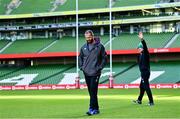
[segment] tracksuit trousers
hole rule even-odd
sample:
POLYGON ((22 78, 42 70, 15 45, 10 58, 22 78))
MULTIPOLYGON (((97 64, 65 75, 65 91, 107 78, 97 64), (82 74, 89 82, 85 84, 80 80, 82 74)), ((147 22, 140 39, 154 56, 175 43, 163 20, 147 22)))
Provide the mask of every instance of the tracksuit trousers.
POLYGON ((92 109, 94 109, 99 110, 98 99, 97 95, 98 93, 98 87, 100 75, 96 76, 86 76, 85 74, 85 78, 88 89, 89 94, 90 98, 90 103, 89 107, 92 109))

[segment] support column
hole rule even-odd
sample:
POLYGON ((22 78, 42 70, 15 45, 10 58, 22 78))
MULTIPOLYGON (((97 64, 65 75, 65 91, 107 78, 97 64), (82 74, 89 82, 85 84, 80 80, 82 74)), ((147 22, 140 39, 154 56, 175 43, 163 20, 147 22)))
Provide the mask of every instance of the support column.
POLYGON ((32 39, 32 32, 29 32, 28 37, 28 39, 32 39))
POLYGON ((130 25, 130 33, 133 34, 134 33, 134 29, 133 25, 130 25))
POLYGON ((180 33, 180 22, 176 23, 176 32, 179 33, 180 33))
POLYGON ((100 35, 103 36, 104 34, 104 27, 101 27, 100 30, 100 35))
POLYGON ((49 32, 49 37, 52 38, 52 32, 49 32))
POLYGON ((76 32, 75 29, 72 29, 72 37, 75 37, 76 36, 76 32))
POLYGON ((118 36, 119 35, 119 31, 117 27, 115 30, 115 35, 118 36))
POLYGON ((45 31, 45 38, 48 38, 48 31, 45 31))

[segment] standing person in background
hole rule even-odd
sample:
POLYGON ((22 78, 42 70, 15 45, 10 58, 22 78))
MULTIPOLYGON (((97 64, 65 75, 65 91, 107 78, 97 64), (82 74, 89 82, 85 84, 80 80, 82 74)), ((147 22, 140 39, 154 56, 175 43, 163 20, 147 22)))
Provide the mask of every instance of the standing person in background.
POLYGON ((99 109, 98 100, 97 93, 98 95, 98 88, 99 80, 101 73, 101 71, 104 67, 107 61, 107 54, 106 54, 104 46, 100 43, 100 39, 98 38, 94 38, 94 34, 91 30, 87 30, 85 33, 86 42, 81 48, 79 58, 79 69, 83 71, 88 89, 89 94, 90 96, 90 100, 89 109, 87 113, 85 114, 90 115, 98 114, 100 113, 99 109))
POLYGON ((138 48, 139 55, 138 58, 139 69, 141 73, 141 79, 140 88, 140 92, 139 96, 137 100, 133 100, 134 103, 138 104, 142 104, 142 99, 144 95, 144 94, 146 90, 147 96, 148 94, 149 101, 148 105, 151 106, 155 105, 154 104, 154 103, 153 99, 152 94, 149 83, 150 71, 150 64, 149 53, 145 40, 143 38, 143 33, 141 32, 140 31, 138 36, 141 42, 139 43, 138 48))

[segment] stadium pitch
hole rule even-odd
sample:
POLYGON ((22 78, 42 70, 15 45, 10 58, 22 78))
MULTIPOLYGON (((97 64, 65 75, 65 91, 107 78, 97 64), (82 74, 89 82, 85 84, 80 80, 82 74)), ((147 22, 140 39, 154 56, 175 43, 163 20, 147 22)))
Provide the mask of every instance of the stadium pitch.
POLYGON ((67 118, 180 118, 179 112, 180 108, 180 94, 179 96, 180 89, 152 89, 155 101, 155 106, 147 106, 148 101, 147 96, 144 97, 142 105, 137 105, 132 103, 132 100, 136 99, 138 95, 138 89, 99 89, 99 102, 101 114, 92 116, 88 116, 84 113, 88 110, 89 98, 87 92, 84 88, 83 90, 52 90, 16 91, 0 91, 0 119, 9 118, 67 118))

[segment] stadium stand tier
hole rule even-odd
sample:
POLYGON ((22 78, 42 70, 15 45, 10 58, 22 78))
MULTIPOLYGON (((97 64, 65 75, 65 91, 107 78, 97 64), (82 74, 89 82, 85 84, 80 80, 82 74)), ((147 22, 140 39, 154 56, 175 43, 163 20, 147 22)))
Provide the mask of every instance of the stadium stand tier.
MULTIPOLYGON (((39 0, 21 0, 21 2, 18 6, 14 7, 14 8, 10 14, 21 14, 36 13, 40 13, 52 11, 52 12, 57 11, 72 11, 76 9, 76 3, 75 5, 76 0, 39 0)), ((108 8, 109 4, 109 0, 90 0, 92 1, 84 0, 79 0, 79 9, 82 10, 91 9, 108 8)), ((120 7, 129 6, 140 5, 155 4, 159 2, 159 0, 148 0, 150 1, 142 0, 113 0, 112 3, 113 7, 120 7)), ((5 14, 7 10, 7 6, 13 1, 11 0, 1 0, 0 3, 1 8, 0 9, 0 14, 5 14)))
MULTIPOLYGON (((0 70, 0 81, 4 80, 5 79, 14 78, 23 74, 39 74, 30 83, 30 85, 41 84, 60 84, 62 81, 67 83, 69 82, 74 83, 74 80, 76 69, 74 65, 41 65, 37 66, 28 67, 20 68, 11 67, 10 71, 8 67, 1 67, 0 70)), ((154 84, 163 83, 177 83, 180 79, 180 63, 177 61, 173 62, 169 62, 165 61, 167 62, 152 62, 151 65, 151 74, 150 83, 154 84)), ((129 84, 135 81, 139 78, 140 78, 140 75, 137 63, 133 62, 129 62, 131 63, 113 63, 113 67, 114 83, 117 84, 129 84)), ((101 84, 105 84, 109 82, 108 78, 109 74, 109 66, 107 65, 103 71, 101 77, 100 82, 101 84)), ((80 81, 82 84, 85 83, 84 76, 82 72, 80 72, 80 76, 81 80, 80 81)), ((6 85, 8 84, 4 83, 0 82, 0 85, 6 85)), ((10 84, 15 86, 15 83, 10 84)), ((20 77, 19 79, 15 79, 17 80, 21 80, 20 77)))
MULTIPOLYGON (((37 74, 37 77, 30 83, 33 84, 58 84, 58 83, 61 79, 60 75, 63 75, 63 71, 64 72, 70 68, 72 68, 72 65, 42 65, 40 66, 36 66, 20 68, 19 67, 18 71, 16 67, 11 67, 11 70, 9 70, 9 67, 4 67, 0 68, 1 72, 0 77, 1 80, 10 78, 14 77, 15 78, 23 74, 23 75, 26 74, 37 74)), ((12 84, 8 84, 10 85, 14 85, 17 83, 10 83, 12 84)), ((15 80, 19 80, 22 78, 19 78, 15 80)), ((2 82, 0 85, 4 85, 2 82)), ((72 71, 75 72, 75 70, 72 71)))
MULTIPOLYGON (((44 52, 65 52, 72 51, 70 52, 76 51, 76 38, 70 37, 64 37, 64 38, 57 40, 57 42, 53 45, 45 50, 44 52)), ((86 43, 86 42, 84 37, 80 37, 79 40, 79 50, 81 46, 86 43)), ((100 37, 101 39, 101 43, 106 44, 104 43, 108 42, 108 36, 104 36, 100 37)))
POLYGON ((48 12, 49 12, 50 8, 51 8, 51 4, 50 4, 52 0, 22 0, 22 2, 20 6, 14 10, 13 11, 11 14, 20 14, 33 13, 48 12))
MULTIPOLYGON (((151 63, 151 77, 155 77, 153 76, 157 74, 155 73, 159 73, 162 75, 160 75, 156 78, 149 82, 152 83, 175 83, 179 81, 180 79, 180 72, 179 68, 180 63, 178 62, 158 62, 156 63, 151 63), (177 72, 174 72, 175 71, 177 72)), ((130 83, 138 79, 139 77, 140 79, 140 74, 138 68, 139 68, 138 65, 134 65, 136 66, 132 67, 127 71, 119 75, 115 76, 115 83, 120 84, 118 83, 126 84, 130 83)), ((117 70, 113 70, 118 72, 120 71, 117 70)), ((118 65, 117 68, 119 67, 118 65)), ((115 66, 116 68, 116 65, 115 66)))
POLYGON ((11 1, 12 0, 0 0, 0 14, 5 14, 6 10, 6 9, 8 5, 11 1))
POLYGON ((155 4, 159 2, 159 0, 147 0, 149 1, 145 0, 114 0, 115 2, 114 7, 120 7, 129 6, 142 5, 155 4))
MULTIPOLYGON (((76 38, 74 37, 64 37, 58 40, 52 39, 35 39, 19 40, 15 41, 8 47, 2 52, 2 54, 6 54, 23 53, 36 53, 42 51, 40 50, 44 50, 41 52, 72 52, 76 51, 76 38), (52 46, 51 44, 52 42, 52 46)), ((120 34, 122 35, 113 38, 112 42, 112 46, 113 50, 130 49, 136 49, 139 42, 139 40, 137 36, 137 34, 120 34)), ((174 33, 151 33, 153 34, 146 33, 148 34, 144 34, 146 40, 149 48, 163 48, 174 35, 174 33)), ((101 36, 101 43, 105 45, 107 51, 108 49, 109 51, 109 36, 105 35, 106 36, 101 36)), ((84 37, 79 37, 79 48, 86 42, 84 37)), ((11 41, 8 41, 2 40, 0 43, 0 45, 1 49, 6 46, 6 44, 11 41)), ((175 42, 171 47, 179 47, 179 36, 178 38, 175 42)))
MULTIPOLYGON (((137 35, 138 34, 123 34, 119 36, 114 38, 113 43, 112 41, 113 46, 112 44, 113 49, 133 49, 137 48, 137 45, 139 42, 137 35)), ((144 40, 145 38, 149 48, 163 48, 166 44, 173 36, 175 34, 171 33, 156 33, 152 34, 144 34, 144 40)))
POLYGON ((38 52, 47 46, 52 42, 54 41, 51 39, 28 39, 26 40, 18 40, 13 42, 12 45, 11 45, 2 52, 2 54, 9 54, 24 53, 33 53, 38 52))
MULTIPOLYGON (((76 0, 0 0, 0 39, 0 53, 3 57, 0 61, 0 86, 5 85, 15 85, 23 80, 26 85, 36 85, 43 84, 47 85, 56 84, 75 84, 76 68, 75 56, 65 57, 59 56, 44 56, 47 54, 53 55, 53 52, 63 52, 62 54, 69 52, 76 52, 76 27, 75 29, 76 15, 71 11, 76 11, 76 0), (27 53, 28 57, 33 55, 29 53, 36 53, 36 56, 43 52, 44 57, 18 58, 7 57, 13 54, 21 54, 16 56, 20 56, 27 53)), ((137 35, 138 31, 143 31, 148 48, 174 48, 175 50, 172 54, 170 50, 162 49, 162 52, 154 51, 151 58, 151 72, 150 83, 158 84, 161 83, 180 83, 180 66, 179 57, 173 56, 174 54, 179 56, 180 40, 180 34, 179 11, 179 4, 170 6, 162 3, 175 2, 178 0, 111 0, 113 9, 112 16, 113 23, 112 26, 112 50, 126 50, 133 51, 130 49, 136 49, 140 41, 137 35)), ((81 46, 86 43, 84 36, 85 30, 89 29, 93 30, 96 35, 100 36, 101 42, 105 47, 108 52, 110 49, 109 28, 109 13, 105 11, 109 9, 109 0, 79 0, 79 10, 84 10, 83 14, 79 14, 79 36, 78 43, 80 51, 81 46), (98 13, 91 13, 91 9, 95 9, 98 13), (105 10, 100 8, 108 8, 105 10)), ((130 53, 125 55, 120 53, 113 56, 112 68, 115 84, 127 84, 138 83, 140 78, 139 68, 137 64, 135 54, 130 53)), ((110 63, 102 70, 102 74, 100 80, 100 84, 105 84, 109 83, 110 67, 110 63)), ((85 84, 84 73, 80 71, 80 83, 85 84)))
POLYGON ((4 47, 10 42, 6 40, 0 40, 0 50, 4 47))

